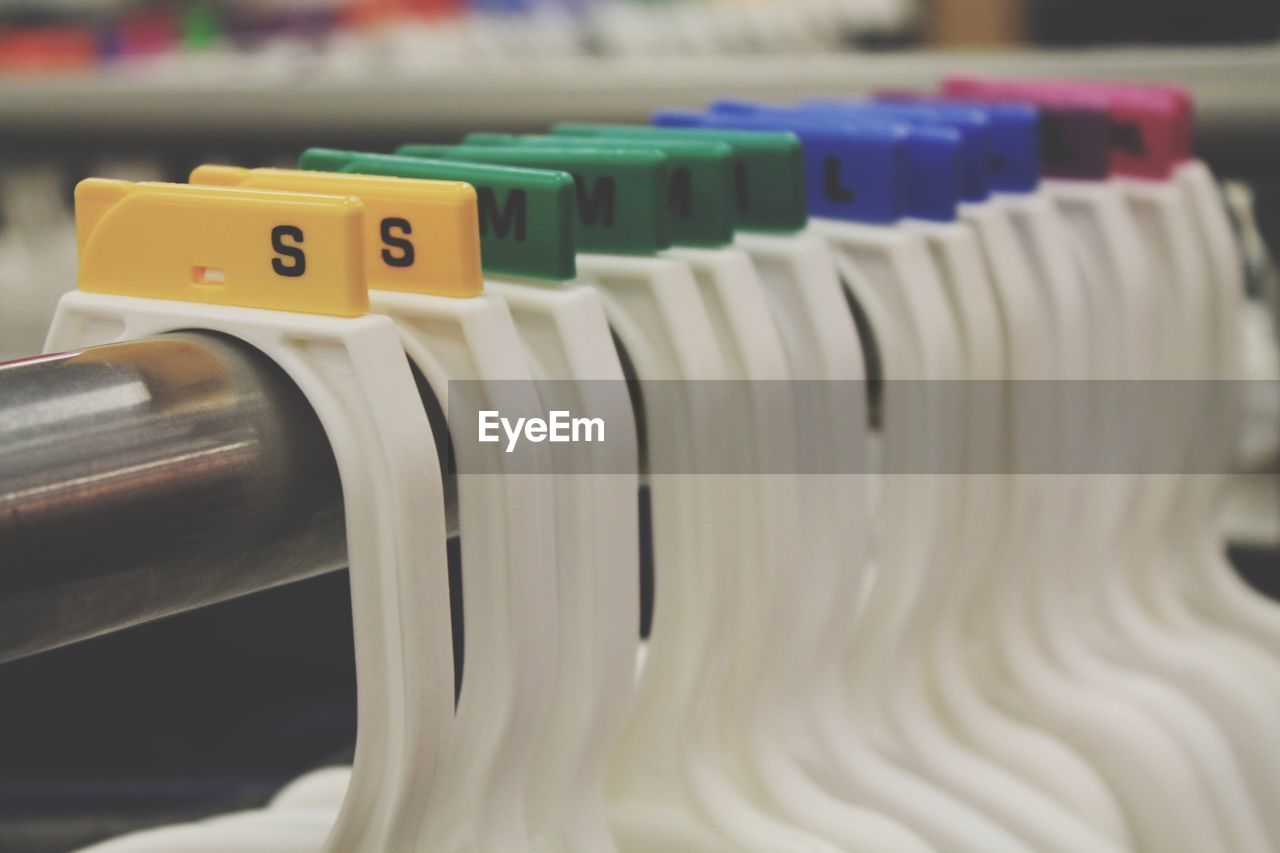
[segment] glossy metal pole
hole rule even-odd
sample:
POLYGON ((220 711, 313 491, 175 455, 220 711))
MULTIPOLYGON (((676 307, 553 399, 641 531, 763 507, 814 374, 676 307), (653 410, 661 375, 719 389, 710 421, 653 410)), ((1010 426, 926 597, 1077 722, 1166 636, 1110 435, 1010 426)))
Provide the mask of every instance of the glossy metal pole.
POLYGON ((319 421, 299 391, 275 364, 240 342, 206 333, 180 333, 0 365, 0 661, 13 659, 117 629, 343 567, 346 553, 341 490, 335 462, 319 421))

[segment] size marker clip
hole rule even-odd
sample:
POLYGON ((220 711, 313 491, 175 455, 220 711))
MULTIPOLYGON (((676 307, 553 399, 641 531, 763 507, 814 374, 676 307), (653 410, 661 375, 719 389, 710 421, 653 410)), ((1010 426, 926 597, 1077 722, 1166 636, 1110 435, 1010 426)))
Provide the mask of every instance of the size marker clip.
POLYGON ((266 168, 253 169, 202 164, 191 173, 190 183, 311 193, 328 193, 359 197, 366 210, 363 236, 365 273, 371 289, 461 297, 475 296, 483 291, 476 195, 471 185, 455 181, 431 181, 266 168))

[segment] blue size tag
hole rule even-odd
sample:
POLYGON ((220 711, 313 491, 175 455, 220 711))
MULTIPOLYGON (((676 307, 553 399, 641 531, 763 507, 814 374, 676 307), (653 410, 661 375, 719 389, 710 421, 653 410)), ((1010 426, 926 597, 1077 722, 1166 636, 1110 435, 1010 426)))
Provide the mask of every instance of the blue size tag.
POLYGON ((855 101, 810 101, 801 105, 799 109, 849 118, 901 121, 907 123, 913 128, 952 128, 961 135, 962 186, 961 197, 965 202, 980 203, 989 197, 990 187, 991 137, 988 117, 980 110, 960 108, 946 109, 925 105, 855 101))
POLYGON ((965 145, 961 131, 941 123, 931 125, 917 124, 886 114, 863 113, 841 107, 775 107, 740 101, 719 101, 712 115, 730 115, 736 118, 765 116, 775 118, 800 116, 825 126, 890 126, 906 133, 904 141, 904 214, 909 217, 933 221, 954 221, 963 186, 965 145))
POLYGON ((990 148, 988 171, 991 190, 998 192, 1020 194, 1034 192, 1038 186, 1041 174, 1040 153, 1041 117, 1039 108, 1026 104, 991 104, 943 96, 892 93, 876 96, 879 103, 907 103, 932 107, 942 110, 978 110, 985 114, 988 120, 990 148))

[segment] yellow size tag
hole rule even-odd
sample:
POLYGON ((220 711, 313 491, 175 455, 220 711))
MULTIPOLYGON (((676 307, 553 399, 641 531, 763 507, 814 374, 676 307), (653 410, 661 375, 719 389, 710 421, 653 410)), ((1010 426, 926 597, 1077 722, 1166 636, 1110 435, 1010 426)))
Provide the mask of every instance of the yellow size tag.
POLYGON ((368 296, 362 262, 363 203, 356 197, 158 183, 142 183, 90 178, 78 184, 75 195, 79 264, 78 288, 91 292, 341 316, 357 316, 368 312, 368 296))
POLYGON ((358 197, 365 203, 365 268, 370 289, 424 293, 455 297, 471 297, 483 292, 479 231, 475 190, 467 183, 268 168, 256 169, 208 165, 197 167, 191 174, 190 183, 305 192, 344 194, 358 197))

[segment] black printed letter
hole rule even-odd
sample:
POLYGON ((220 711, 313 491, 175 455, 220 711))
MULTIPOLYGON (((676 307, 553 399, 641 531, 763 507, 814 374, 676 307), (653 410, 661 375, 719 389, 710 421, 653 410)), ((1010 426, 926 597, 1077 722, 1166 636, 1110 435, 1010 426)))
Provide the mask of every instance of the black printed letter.
POLYGON ((594 183, 593 188, 588 188, 586 180, 577 174, 573 174, 575 185, 579 217, 584 225, 593 226, 599 224, 607 228, 613 228, 616 200, 616 187, 613 177, 600 177, 594 183))
POLYGON ((854 199, 854 192, 849 188, 841 184, 840 165, 837 157, 827 157, 824 161, 824 194, 828 201, 839 203, 851 203, 854 199))
POLYGON ((401 268, 413 266, 415 259, 415 251, 413 243, 402 236, 393 235, 392 229, 398 229, 401 235, 412 235, 412 228, 409 222, 402 218, 387 217, 383 219, 380 226, 381 238, 383 242, 388 248, 381 249, 381 258, 388 266, 401 268), (399 253, 393 253, 391 249, 398 249, 399 253))
POLYGON ((497 238, 505 238, 514 225, 514 239, 522 243, 526 238, 527 202, 527 192, 520 188, 511 190, 501 211, 499 211, 495 193, 491 186, 477 186, 477 197, 481 236, 488 237, 491 229, 497 238))
POLYGON ((304 243, 304 235, 300 228, 290 225, 280 225, 273 228, 271 234, 272 249, 281 257, 272 258, 272 268, 279 275, 287 277, 301 277, 306 271, 306 260, 305 253, 296 245, 285 244, 283 240, 288 237, 296 244, 304 243), (289 258, 293 262, 289 264, 284 263, 283 258, 289 258))

